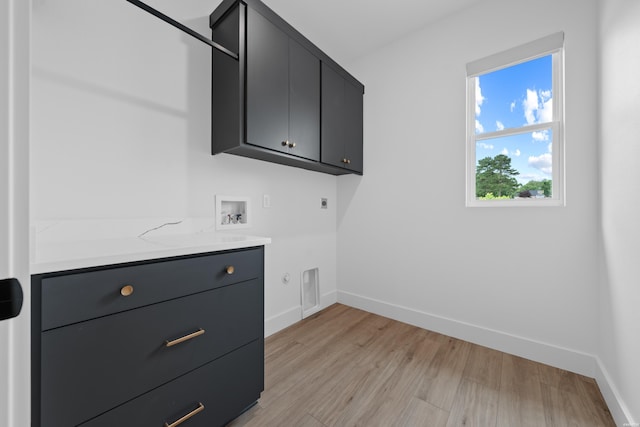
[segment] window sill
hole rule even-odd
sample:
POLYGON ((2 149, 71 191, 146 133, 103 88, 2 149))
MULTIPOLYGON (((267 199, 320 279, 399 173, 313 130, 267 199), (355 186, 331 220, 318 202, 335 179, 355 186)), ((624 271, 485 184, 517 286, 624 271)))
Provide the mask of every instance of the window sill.
POLYGON ((540 207, 565 207, 566 205, 563 200, 550 198, 548 199, 522 199, 500 200, 467 200, 466 207, 480 207, 485 208, 498 207, 502 208, 507 207, 531 207, 535 208, 540 207))

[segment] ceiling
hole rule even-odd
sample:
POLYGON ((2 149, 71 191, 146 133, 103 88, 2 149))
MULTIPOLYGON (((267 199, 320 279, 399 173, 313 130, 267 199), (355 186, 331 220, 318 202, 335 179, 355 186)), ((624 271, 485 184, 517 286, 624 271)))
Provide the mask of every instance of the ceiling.
POLYGON ((338 62, 348 62, 371 52, 379 47, 383 46, 444 17, 479 2, 479 0, 310 0, 262 0, 282 17, 338 62))
MULTIPOLYGON (((326 53, 340 63, 347 63, 399 38, 458 11, 480 2, 481 0, 299 0, 262 0, 272 9, 326 53)), ((190 25, 195 25, 197 30, 206 35, 205 22, 202 18, 208 15, 222 0, 142 0, 151 6, 169 15, 190 25)))

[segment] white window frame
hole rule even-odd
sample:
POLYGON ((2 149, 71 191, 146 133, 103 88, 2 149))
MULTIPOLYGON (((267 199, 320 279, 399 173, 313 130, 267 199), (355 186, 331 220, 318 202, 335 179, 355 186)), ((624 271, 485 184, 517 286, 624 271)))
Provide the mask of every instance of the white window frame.
POLYGON ((522 207, 565 206, 564 120, 564 33, 560 32, 467 64, 467 129, 466 164, 466 207, 522 207), (550 128, 552 132, 552 197, 541 199, 479 200, 476 197, 476 143, 484 140, 532 132, 550 128), (551 122, 528 125, 491 132, 477 134, 475 126, 476 114, 475 110, 476 100, 476 79, 481 75, 509 67, 552 54, 553 118, 551 122))

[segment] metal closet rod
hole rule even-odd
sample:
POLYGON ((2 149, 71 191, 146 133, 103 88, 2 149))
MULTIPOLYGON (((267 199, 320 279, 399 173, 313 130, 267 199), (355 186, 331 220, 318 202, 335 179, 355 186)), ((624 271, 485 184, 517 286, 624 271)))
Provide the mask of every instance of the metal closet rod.
POLYGON ((175 20, 139 0, 126 0, 129 2, 151 14, 199 40, 204 43, 205 43, 236 60, 239 60, 239 55, 212 41, 175 20))

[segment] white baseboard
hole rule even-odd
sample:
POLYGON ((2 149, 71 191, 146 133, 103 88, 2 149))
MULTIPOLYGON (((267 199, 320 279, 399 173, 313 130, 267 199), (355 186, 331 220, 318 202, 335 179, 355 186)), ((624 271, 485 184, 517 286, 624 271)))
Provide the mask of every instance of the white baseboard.
MULTIPOLYGON (((285 328, 294 324, 302 319, 302 308, 300 304, 275 315, 265 319, 265 338, 285 328)), ((331 291, 331 292, 321 295, 320 308, 319 306, 318 312, 337 302, 337 291, 331 291)))
POLYGON ((280 313, 265 319, 264 331, 265 333, 265 338, 283 329, 294 324, 302 319, 300 306, 296 306, 289 309, 280 313))
POLYGON ((386 317, 446 335, 528 359, 593 378, 595 377, 597 364, 595 356, 581 352, 537 341, 468 323, 446 318, 406 307, 381 301, 347 292, 338 291, 338 302, 386 317))
POLYGON ((600 358, 596 356, 597 366, 597 371, 595 377, 596 381, 614 419, 617 425, 619 426, 640 427, 640 420, 633 420, 615 385, 600 358))

